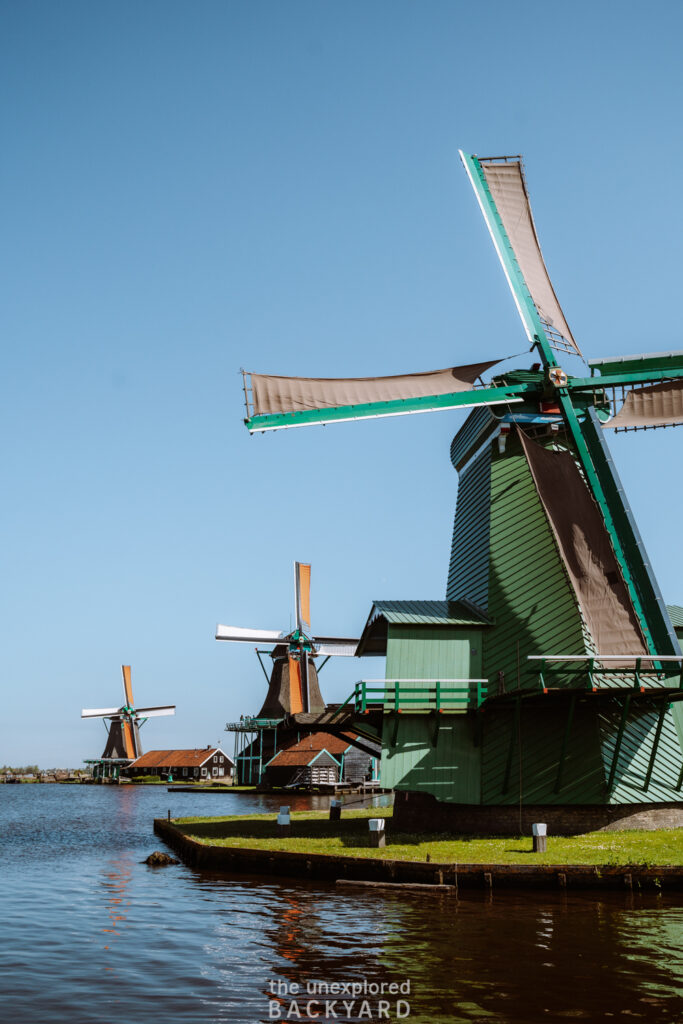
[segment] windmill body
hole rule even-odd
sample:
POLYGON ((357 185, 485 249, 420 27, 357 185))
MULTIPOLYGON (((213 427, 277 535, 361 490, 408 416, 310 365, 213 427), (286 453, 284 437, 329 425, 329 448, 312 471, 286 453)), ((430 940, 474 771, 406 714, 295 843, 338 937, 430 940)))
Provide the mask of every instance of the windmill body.
POLYGON ((669 352, 591 360, 584 376, 568 375, 557 358, 583 357, 559 303, 542 257, 520 157, 484 159, 460 154, 500 260, 536 362, 527 368, 495 372, 496 361, 478 359, 465 366, 398 377, 324 380, 253 375, 245 383, 248 429, 253 432, 335 421, 453 409, 472 409, 451 443, 451 458, 459 483, 445 601, 376 601, 356 651, 386 658, 385 678, 358 682, 347 706, 359 720, 372 724, 382 738, 382 786, 397 789, 396 815, 406 827, 438 826, 510 832, 542 819, 557 831, 579 831, 618 822, 683 824, 683 664, 678 640, 605 439, 609 431, 657 428, 683 424, 683 352, 669 352))
POLYGON ((118 778, 120 771, 129 765, 143 753, 140 738, 140 727, 150 718, 175 714, 175 706, 171 705, 134 708, 130 666, 122 666, 124 703, 121 707, 90 709, 82 709, 81 718, 101 718, 107 727, 107 739, 103 753, 99 759, 91 759, 85 762, 91 765, 93 776, 100 779, 118 778))

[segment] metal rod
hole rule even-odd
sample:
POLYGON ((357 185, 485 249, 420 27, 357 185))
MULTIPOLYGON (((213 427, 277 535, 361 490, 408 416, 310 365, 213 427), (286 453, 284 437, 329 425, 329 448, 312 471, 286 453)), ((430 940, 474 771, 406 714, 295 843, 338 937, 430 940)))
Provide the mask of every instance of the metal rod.
POLYGON ((261 652, 256 647, 255 649, 256 653, 263 672, 266 679, 270 686, 270 678, 264 667, 261 657, 261 652))

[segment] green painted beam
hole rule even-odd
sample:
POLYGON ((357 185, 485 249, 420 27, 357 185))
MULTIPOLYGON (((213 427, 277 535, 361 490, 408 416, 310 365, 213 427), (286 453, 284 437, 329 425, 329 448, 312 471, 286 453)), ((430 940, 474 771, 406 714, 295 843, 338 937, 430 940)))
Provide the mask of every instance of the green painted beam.
POLYGON ((555 785, 554 792, 559 793, 561 789, 566 753, 576 705, 577 693, 573 692, 571 697, 567 720, 563 736, 562 744, 555 785))
POLYGON ((518 696, 516 700, 512 722, 504 775, 502 785, 502 793, 504 794, 508 792, 512 767, 514 751, 517 745, 520 730, 521 712, 521 697, 518 696))
POLYGON ((649 786, 656 758, 665 716, 669 709, 669 704, 664 702, 660 710, 651 752, 643 788, 646 792, 649 786))
POLYGON ((661 382, 666 380, 679 379, 683 376, 683 369, 667 369, 621 371, 602 375, 583 378, 570 377, 567 387, 572 391, 604 389, 603 388, 635 385, 661 382))
POLYGON ((613 788, 616 771, 622 744, 625 728, 630 706, 631 695, 627 695, 624 700, 621 717, 614 750, 607 786, 607 793, 610 794, 613 788))
POLYGON ((661 369, 670 371, 679 370, 679 375, 683 374, 683 351, 671 351, 673 352, 645 353, 634 356, 618 357, 605 359, 587 360, 592 372, 596 371, 600 374, 620 373, 626 370, 646 370, 661 369))
POLYGON ((520 402, 528 395, 536 395, 537 389, 534 384, 524 383, 505 386, 487 387, 440 395, 311 410, 265 415, 254 415, 244 421, 249 431, 254 432, 342 421, 384 417, 471 407, 482 405, 493 405, 520 402))

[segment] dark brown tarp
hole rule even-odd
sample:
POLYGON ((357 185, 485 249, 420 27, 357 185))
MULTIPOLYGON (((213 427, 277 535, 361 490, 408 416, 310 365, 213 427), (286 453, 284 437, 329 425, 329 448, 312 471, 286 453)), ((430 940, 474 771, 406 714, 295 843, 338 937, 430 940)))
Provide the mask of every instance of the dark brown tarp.
POLYGON ((252 399, 254 415, 265 415, 361 405, 371 403, 434 396, 470 390, 479 376, 500 360, 492 360, 473 364, 427 372, 381 377, 353 378, 306 378, 251 374, 252 399))
POLYGON ((520 160, 504 162, 492 162, 481 159, 480 164, 526 283, 541 318, 563 337, 581 355, 565 318, 551 282, 543 258, 534 223, 520 160))
MULTIPOLYGON (((636 655, 648 653, 642 633, 600 512, 570 452, 549 450, 529 439, 519 430, 522 445, 537 489, 598 655, 636 655)), ((572 650, 542 654, 576 654, 572 650)))
POLYGON ((683 380, 674 380, 631 390, 627 395, 620 411, 610 420, 602 425, 606 428, 637 428, 683 424, 683 380))

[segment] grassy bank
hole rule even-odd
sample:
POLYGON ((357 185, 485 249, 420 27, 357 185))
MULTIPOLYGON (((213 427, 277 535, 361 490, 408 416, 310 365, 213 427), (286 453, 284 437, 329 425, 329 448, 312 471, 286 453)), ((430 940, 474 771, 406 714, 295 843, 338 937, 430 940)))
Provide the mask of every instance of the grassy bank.
POLYGON ((388 832, 386 849, 370 849, 367 818, 382 816, 390 829, 391 809, 367 808, 345 812, 341 822, 329 822, 327 812, 304 812, 292 814, 292 835, 283 839, 276 835, 275 815, 178 818, 173 822, 183 833, 206 845, 399 860, 431 861, 436 863, 622 865, 683 865, 683 829, 650 831, 604 832, 571 837, 549 837, 547 854, 533 854, 531 837, 491 838, 453 838, 442 835, 417 836, 388 832))

